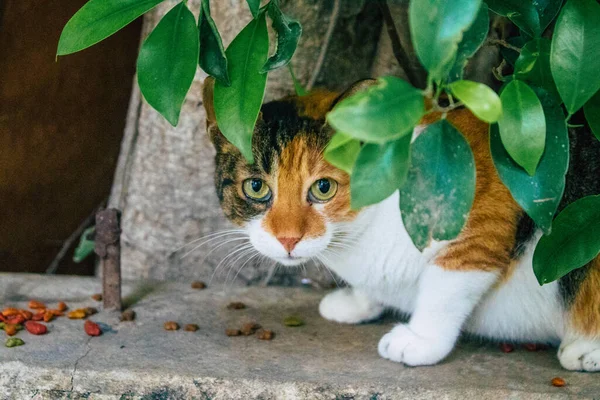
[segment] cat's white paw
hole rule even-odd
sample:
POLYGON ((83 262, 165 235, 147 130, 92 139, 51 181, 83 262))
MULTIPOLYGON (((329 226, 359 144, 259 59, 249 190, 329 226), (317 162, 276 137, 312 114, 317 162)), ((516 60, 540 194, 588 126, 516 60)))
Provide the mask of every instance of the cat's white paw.
POLYGON ((558 353, 558 357, 561 364, 565 369, 571 370, 592 372, 595 371, 600 371, 600 341, 581 338, 578 338, 566 344, 561 344, 558 353))
POLYGON ((416 334, 405 324, 400 324, 395 327, 388 333, 381 338, 378 347, 378 351, 381 356, 392 361, 399 362, 412 366, 432 365, 437 363, 449 354, 454 345, 454 340, 447 339, 443 337, 424 337, 416 334))
POLYGON ((335 291, 325 296, 321 301, 319 305, 319 312, 323 318, 340 323, 355 324, 372 320, 380 316, 384 310, 384 307, 376 303, 371 300, 358 290, 350 288, 343 288, 335 291))

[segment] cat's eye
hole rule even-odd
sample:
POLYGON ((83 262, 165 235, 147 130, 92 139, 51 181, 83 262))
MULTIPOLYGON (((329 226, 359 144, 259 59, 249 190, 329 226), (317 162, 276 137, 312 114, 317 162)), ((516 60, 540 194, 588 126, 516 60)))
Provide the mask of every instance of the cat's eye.
POLYGON ((337 191, 337 182, 330 178, 321 178, 312 184, 308 194, 309 201, 314 202, 321 203, 329 201, 333 198, 337 191))
POLYGON ((267 202, 271 197, 271 190, 264 180, 257 178, 251 178, 245 180, 242 185, 242 189, 245 195, 250 199, 254 201, 263 202, 267 202))

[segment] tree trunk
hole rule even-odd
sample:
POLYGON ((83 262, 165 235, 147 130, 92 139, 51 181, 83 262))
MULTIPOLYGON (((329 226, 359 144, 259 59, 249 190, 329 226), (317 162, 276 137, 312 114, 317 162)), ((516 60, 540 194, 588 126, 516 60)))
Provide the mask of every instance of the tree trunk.
MULTIPOLYGON (((182 258, 195 244, 176 251, 181 246, 195 239, 231 227, 222 214, 213 186, 213 163, 214 151, 205 132, 205 115, 201 97, 201 86, 206 74, 199 70, 184 104, 178 126, 174 128, 143 100, 136 84, 132 95, 126 129, 109 206, 122 209, 122 268, 124 279, 146 278, 188 281, 194 279, 210 280, 238 284, 254 284, 267 280, 280 284, 296 284, 305 276, 321 286, 332 283, 332 275, 323 269, 309 268, 305 271, 280 267, 275 274, 270 261, 250 261, 239 271, 248 258, 238 258, 229 245, 215 239, 182 258)), ((382 20, 380 9, 375 2, 367 0, 282 0, 283 11, 300 21, 303 27, 303 35, 292 63, 296 75, 304 85, 341 90, 358 79, 387 74, 404 75, 395 60, 382 20)), ((212 13, 226 47, 251 18, 245 0, 212 1, 212 13)), ((266 100, 293 93, 293 86, 287 68, 269 74, 266 100)), ((177 1, 169 0, 145 16, 143 38, 147 35, 160 19, 177 1)), ((393 13, 403 15, 396 23, 406 24, 406 1, 399 0, 390 5, 393 13)), ((188 6, 197 14, 200 0, 190 0, 188 6)), ((400 29, 403 43, 410 43, 407 29, 400 29)))

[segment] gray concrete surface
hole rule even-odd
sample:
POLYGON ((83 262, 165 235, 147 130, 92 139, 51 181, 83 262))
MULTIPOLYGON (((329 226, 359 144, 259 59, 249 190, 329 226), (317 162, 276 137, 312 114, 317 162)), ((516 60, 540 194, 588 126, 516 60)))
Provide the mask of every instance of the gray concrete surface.
MULTIPOLYGON (((137 313, 135 322, 118 322, 116 315, 103 312, 93 316, 92 320, 102 323, 107 331, 102 336, 91 338, 84 334, 82 321, 61 318, 48 324, 49 332, 46 336, 33 336, 24 331, 18 334, 27 344, 14 348, 0 347, 0 399, 297 399, 525 399, 600 398, 600 375, 562 371, 553 351, 530 352, 519 349, 509 354, 500 353, 496 345, 463 341, 449 359, 435 367, 409 368, 379 358, 376 351, 377 340, 395 323, 391 316, 376 323, 357 326, 342 326, 325 321, 317 314, 317 304, 323 293, 314 289, 268 287, 236 288, 212 287, 205 290, 194 290, 187 283, 140 283, 124 285, 126 300, 137 313), (275 331, 277 336, 271 341, 262 341, 254 337, 226 337, 224 330, 252 320, 275 331), (165 331, 162 324, 168 320, 199 324, 198 332, 165 331), (281 321, 287 315, 298 315, 307 322, 303 327, 285 327, 281 321), (226 305, 232 301, 243 301, 249 308, 242 310, 227 310, 226 305), (556 376, 562 376, 568 383, 564 388, 551 387, 550 380, 556 376)), ((100 282, 95 278, 0 274, 0 307, 12 305, 23 307, 30 298, 51 304, 62 299, 72 308, 98 305, 89 296, 100 291, 100 282)))

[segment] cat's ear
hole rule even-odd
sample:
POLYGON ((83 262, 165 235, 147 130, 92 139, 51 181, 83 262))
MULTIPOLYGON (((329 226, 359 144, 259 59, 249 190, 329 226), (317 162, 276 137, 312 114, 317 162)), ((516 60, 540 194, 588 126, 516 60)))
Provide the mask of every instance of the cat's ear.
POLYGON ((204 81, 203 85, 202 94, 203 104, 205 109, 206 115, 206 126, 208 132, 211 127, 216 126, 216 117, 214 109, 214 95, 213 97, 215 78, 208 76, 204 81))
POLYGON ((338 103, 347 98, 361 91, 365 90, 369 87, 377 84, 377 79, 368 79, 360 80, 351 85, 348 89, 338 96, 331 104, 330 109, 333 109, 338 103))

